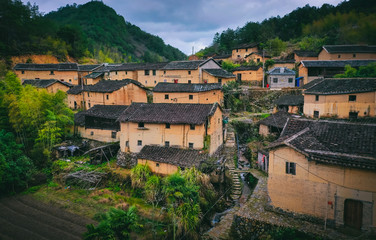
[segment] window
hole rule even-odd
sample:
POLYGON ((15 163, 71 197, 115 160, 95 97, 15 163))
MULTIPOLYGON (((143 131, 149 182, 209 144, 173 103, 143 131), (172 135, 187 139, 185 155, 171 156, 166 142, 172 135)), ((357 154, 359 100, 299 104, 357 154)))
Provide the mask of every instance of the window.
POLYGON ((125 73, 127 76, 127 71, 125 73))
POLYGON ((150 70, 144 70, 144 75, 146 75, 146 76, 150 74, 150 70))
POLYGON ((112 131, 111 134, 111 138, 116 139, 116 131, 112 131))
POLYGON ((115 71, 115 75, 118 75, 118 73, 119 72, 115 71))
POLYGON ((288 78, 288 82, 291 83, 293 82, 293 78, 288 78))
POLYGON ((273 83, 278 83, 278 78, 273 78, 273 83))
POLYGON ((194 143, 189 143, 189 148, 192 149, 193 149, 194 145, 194 143))
POLYGON ((191 75, 191 71, 188 71, 188 75, 191 75))
POLYGON ((238 58, 240 58, 240 55, 237 55, 238 58))
POLYGON ((257 63, 261 62, 260 61, 260 58, 257 58, 257 63))
POLYGON ((145 84, 147 84, 147 80, 145 80, 145 84))
MULTIPOLYGON (((236 49, 236 52, 238 52, 238 49, 236 49)), ((239 56, 239 55, 238 54, 238 56, 239 56)))
POLYGON ((248 48, 246 48, 246 52, 248 52, 248 48))
POLYGON ((188 84, 191 84, 191 80, 188 80, 188 84))
POLYGON ((170 129, 170 123, 166 123, 165 127, 166 125, 166 129, 170 129))
POLYGON ((358 117, 358 112, 349 112, 349 119, 357 119, 358 117))
POLYGON ((341 58, 341 55, 339 53, 338 58, 341 58))
POLYGON ((194 124, 190 124, 190 130, 195 130, 195 125, 194 124))
POLYGON ((69 78, 69 82, 72 82, 71 78, 70 80, 69 78))
POLYGON ((314 111, 313 117, 315 118, 319 118, 319 111, 314 111))
POLYGON ((94 134, 94 132, 92 130, 90 134, 92 137, 94 134))
POLYGON ((353 54, 353 58, 356 58, 356 54, 353 54))
POLYGON ((170 142, 169 141, 165 141, 165 147, 169 147, 170 146, 170 142))
POLYGON ((25 71, 21 71, 22 74, 25 74, 25 71))
POLYGON ((189 100, 193 100, 193 95, 189 95, 189 100))
POLYGON ((50 71, 50 75, 54 75, 54 71, 50 71))
POLYGON ((166 71, 164 71, 164 74, 166 74, 166 71))
POLYGON ((153 82, 156 84, 156 81, 153 82))
POLYGON ((169 95, 167 94, 165 94, 165 99, 169 99, 169 95))
POLYGON ((138 140, 137 144, 138 146, 142 146, 142 140, 138 140))
POLYGON ((87 94, 88 97, 90 97, 89 91, 87 94))
POLYGON ((220 77, 218 80, 218 83, 222 83, 222 79, 220 77))
POLYGON ((319 101, 319 95, 315 95, 315 101, 319 101))
POLYGON ((159 167, 159 163, 156 163, 156 167, 159 167))
POLYGON ((125 146, 128 147, 129 147, 129 141, 126 141, 125 146))
POLYGON ((356 95, 349 95, 349 101, 351 102, 355 102, 356 100, 356 95))
POLYGON ((220 122, 220 118, 218 118, 218 125, 220 122))
POLYGON ((91 108, 91 104, 89 103, 88 102, 88 107, 91 108))
POLYGON ((156 74, 156 70, 152 70, 153 76, 157 75, 156 74))
POLYGON ((144 128, 144 123, 140 122, 139 124, 138 122, 138 128, 144 128))
POLYGON ((286 174, 289 174, 296 175, 296 163, 290 162, 286 162, 286 174))

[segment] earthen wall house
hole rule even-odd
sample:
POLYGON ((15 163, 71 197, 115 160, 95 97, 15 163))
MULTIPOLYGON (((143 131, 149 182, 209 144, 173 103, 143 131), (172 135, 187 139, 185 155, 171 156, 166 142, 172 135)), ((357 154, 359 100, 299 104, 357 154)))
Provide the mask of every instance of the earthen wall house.
POLYGON ((368 45, 324 45, 318 56, 318 60, 365 60, 376 59, 376 46, 368 45))

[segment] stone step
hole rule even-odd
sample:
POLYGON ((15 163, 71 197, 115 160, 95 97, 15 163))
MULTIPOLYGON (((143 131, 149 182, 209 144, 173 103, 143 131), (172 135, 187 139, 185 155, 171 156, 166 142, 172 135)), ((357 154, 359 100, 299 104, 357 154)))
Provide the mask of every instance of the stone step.
POLYGON ((235 195, 241 195, 242 194, 241 191, 233 191, 232 194, 235 195))

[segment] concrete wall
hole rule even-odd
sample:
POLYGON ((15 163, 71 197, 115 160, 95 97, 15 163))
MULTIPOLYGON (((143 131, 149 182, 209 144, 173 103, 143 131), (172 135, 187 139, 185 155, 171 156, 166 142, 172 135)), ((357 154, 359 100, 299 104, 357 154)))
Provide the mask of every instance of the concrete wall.
POLYGON ((165 163, 161 163, 150 160, 144 159, 138 159, 138 164, 147 165, 148 165, 152 172, 157 174, 166 175, 172 174, 178 171, 178 167, 174 165, 165 163))
POLYGON ((30 70, 18 71, 19 70, 15 71, 16 75, 22 80, 29 79, 56 79, 70 83, 74 85, 78 85, 78 72, 76 71, 53 71, 53 74, 51 74, 51 71, 34 71, 30 70))
POLYGON ((217 102, 220 104, 223 104, 223 94, 221 90, 211 90, 213 91, 202 92, 198 92, 190 93, 186 92, 170 93, 153 92, 153 103, 190 103, 209 104, 217 102), (166 94, 168 95, 168 99, 164 99, 166 94), (190 94, 192 97, 192 99, 189 98, 190 94))
POLYGON ((304 94, 304 114, 309 117, 313 117, 314 111, 319 111, 319 116, 336 116, 339 118, 349 118, 349 112, 358 112, 358 117, 374 117, 376 110, 376 92, 369 92, 367 93, 346 94, 336 95, 319 95, 319 99, 320 100, 316 101, 316 95, 312 95, 304 94), (356 101, 352 102, 349 101, 349 95, 356 95, 356 101))
POLYGON ((268 191, 271 203, 274 207, 278 207, 284 210, 310 215, 324 219, 327 215, 328 219, 333 220, 339 225, 343 224, 344 200, 349 199, 360 200, 363 204, 363 229, 376 227, 376 207, 374 203, 376 199, 376 172, 367 170, 348 168, 332 165, 322 164, 312 161, 308 161, 305 156, 286 146, 274 149, 269 152, 269 168, 268 191), (285 165, 285 161, 296 163, 296 175, 286 174, 285 165))
POLYGON ((268 78, 268 83, 270 84, 270 88, 272 89, 276 89, 287 88, 295 87, 295 75, 269 75, 268 78), (274 83, 274 78, 277 78, 278 83, 274 83), (292 82, 290 84, 289 81, 290 77, 292 80, 292 82))
POLYGON ((112 134, 113 130, 96 129, 92 129, 79 126, 78 128, 77 126, 77 130, 81 137, 98 141, 105 142, 116 142, 120 141, 120 132, 117 132, 116 134, 116 138, 112 138, 112 134))

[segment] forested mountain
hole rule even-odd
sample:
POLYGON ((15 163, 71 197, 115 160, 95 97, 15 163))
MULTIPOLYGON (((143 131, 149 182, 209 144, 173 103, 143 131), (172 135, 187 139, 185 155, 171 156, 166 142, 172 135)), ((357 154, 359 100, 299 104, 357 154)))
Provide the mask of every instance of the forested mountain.
POLYGON ((73 4, 62 7, 55 11, 43 16, 38 11, 38 6, 29 4, 25 5, 19 0, 0 0, 1 4, 0 13, 1 18, 0 25, 0 30, 2 33, 0 37, 0 57, 7 57, 16 55, 37 54, 51 54, 57 56, 59 60, 65 61, 67 55, 73 57, 78 60, 85 61, 90 58, 94 58, 101 62, 145 61, 152 62, 171 60, 179 60, 187 57, 181 51, 169 45, 166 45, 162 39, 158 37, 143 31, 138 27, 130 23, 125 21, 123 17, 117 14, 115 10, 98 1, 92 1, 82 5, 73 4))
POLYGON ((376 1, 372 0, 349 0, 341 3, 336 6, 325 4, 318 8, 313 6, 306 5, 302 8, 298 8, 290 13, 282 17, 272 17, 261 22, 249 22, 242 27, 234 30, 229 28, 221 33, 216 33, 214 37, 212 46, 202 51, 201 54, 215 53, 226 53, 230 52, 232 48, 240 44, 254 42, 264 43, 265 48, 274 48, 283 46, 283 42, 293 44, 297 44, 297 47, 303 50, 317 50, 324 44, 354 44, 358 43, 371 44, 376 44, 376 1))

